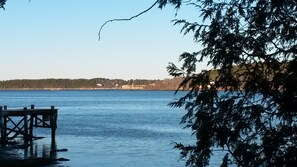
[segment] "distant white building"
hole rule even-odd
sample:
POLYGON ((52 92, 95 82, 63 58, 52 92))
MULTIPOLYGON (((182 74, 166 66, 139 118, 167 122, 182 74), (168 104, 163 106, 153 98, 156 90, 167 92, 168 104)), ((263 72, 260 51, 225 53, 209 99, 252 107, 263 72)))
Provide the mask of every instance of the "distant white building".
POLYGON ((147 85, 137 85, 131 84, 133 85, 122 85, 122 89, 134 90, 138 90, 145 89, 143 88, 147 85))
POLYGON ((98 87, 102 87, 104 85, 99 83, 95 85, 98 87))

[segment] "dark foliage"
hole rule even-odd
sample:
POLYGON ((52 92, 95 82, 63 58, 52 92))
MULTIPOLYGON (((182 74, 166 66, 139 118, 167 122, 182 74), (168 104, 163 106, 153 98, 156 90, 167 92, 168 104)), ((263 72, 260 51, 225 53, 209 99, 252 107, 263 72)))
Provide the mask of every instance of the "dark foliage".
POLYGON ((6 0, 0 0, 0 8, 6 9, 4 7, 4 6, 6 2, 6 0))
POLYGON ((297 163, 297 41, 297 0, 230 0, 226 1, 212 0, 197 0, 193 1, 172 0, 168 1, 160 1, 160 8, 170 3, 178 9, 185 5, 192 5, 197 9, 197 13, 203 21, 191 23, 185 20, 174 20, 175 24, 181 25, 183 34, 193 33, 195 41, 203 48, 195 53, 183 53, 180 57, 183 62, 181 69, 172 64, 168 66, 169 73, 173 76, 186 76, 179 88, 190 87, 190 92, 177 101, 173 101, 169 106, 178 107, 185 107, 186 112, 181 122, 191 129, 196 137, 196 143, 188 146, 181 144, 176 144, 176 148, 180 149, 182 158, 186 158, 186 166, 207 166, 214 150, 221 150, 225 155, 222 161, 222 166, 233 164, 240 166, 291 166, 297 163), (202 60, 209 60, 208 63, 217 73, 214 79, 207 70, 197 74, 196 67, 202 60))

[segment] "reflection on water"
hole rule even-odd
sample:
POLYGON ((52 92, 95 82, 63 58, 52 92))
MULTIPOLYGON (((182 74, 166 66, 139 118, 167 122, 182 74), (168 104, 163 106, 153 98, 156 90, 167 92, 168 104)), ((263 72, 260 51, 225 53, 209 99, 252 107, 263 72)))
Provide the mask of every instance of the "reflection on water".
POLYGON ((32 142, 26 147, 22 149, 18 149, 18 153, 24 157, 21 157, 25 159, 32 158, 38 158, 53 159, 57 159, 57 146, 55 140, 53 140, 50 144, 41 142, 41 139, 40 141, 36 140, 37 141, 32 142))
POLYGON ((27 144, 24 144, 23 140, 17 139, 15 144, 11 144, 6 146, 2 146, 0 149, 1 156, 0 157, 1 164, 0 166, 4 165, 4 166, 8 165, 12 166, 16 165, 17 166, 36 166, 43 167, 41 166, 54 167, 63 167, 63 164, 59 162, 64 161, 68 159, 60 158, 58 158, 58 152, 63 151, 67 151, 67 149, 57 149, 57 145, 54 139, 50 142, 49 142, 43 139, 42 140, 38 140, 32 141, 27 144))

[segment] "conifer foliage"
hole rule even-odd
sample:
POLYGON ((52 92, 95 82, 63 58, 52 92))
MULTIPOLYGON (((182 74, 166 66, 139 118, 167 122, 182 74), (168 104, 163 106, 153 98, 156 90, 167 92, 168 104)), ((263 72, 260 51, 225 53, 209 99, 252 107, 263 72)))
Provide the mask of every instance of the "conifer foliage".
POLYGON ((193 5, 197 12, 197 22, 190 22, 186 20, 175 20, 174 24, 182 26, 181 32, 185 34, 192 33, 197 44, 203 48, 194 53, 182 53, 180 59, 183 63, 180 68, 171 63, 168 67, 169 73, 173 76, 185 76, 179 88, 190 87, 190 92, 178 100, 169 104, 174 107, 184 107, 186 112, 182 118, 181 122, 191 129, 196 137, 196 142, 191 145, 185 145, 178 142, 175 147, 179 149, 182 157, 186 159, 186 166, 207 166, 214 150, 226 154, 222 161, 222 166, 227 166, 231 164, 238 166, 291 166, 297 162, 297 28, 297 0, 191 0, 187 1, 177 0, 159 0, 159 7, 163 8, 168 4, 174 5, 178 10, 185 5, 193 5), (210 70, 197 73, 196 68, 199 62, 207 60, 209 65, 218 71, 216 77, 210 77, 210 70))
POLYGON ((6 9, 4 7, 4 6, 6 2, 6 0, 0 0, 0 8, 6 9))

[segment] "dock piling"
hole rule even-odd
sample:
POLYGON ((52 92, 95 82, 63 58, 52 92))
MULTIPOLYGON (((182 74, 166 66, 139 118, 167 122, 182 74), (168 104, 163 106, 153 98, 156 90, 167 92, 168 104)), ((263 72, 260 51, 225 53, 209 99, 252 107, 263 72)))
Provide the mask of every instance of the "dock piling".
POLYGON ((0 117, 1 131, 1 143, 5 142, 4 141, 4 136, 3 138, 4 134, 4 120, 2 111, 3 109, 1 105, 0 108, 0 117))
POLYGON ((57 109, 53 106, 52 105, 50 109, 35 109, 35 105, 31 105, 31 106, 29 110, 26 106, 22 109, 7 109, 7 106, 2 107, 1 105, 0 108, 1 140, 2 145, 6 145, 9 141, 13 141, 14 139, 20 135, 22 135, 25 144, 28 144, 29 141, 32 141, 33 137, 33 127, 47 128, 51 128, 52 135, 52 139, 54 142, 55 136, 55 131, 57 127, 57 109), (22 117, 22 119, 13 119, 16 117, 22 117))

